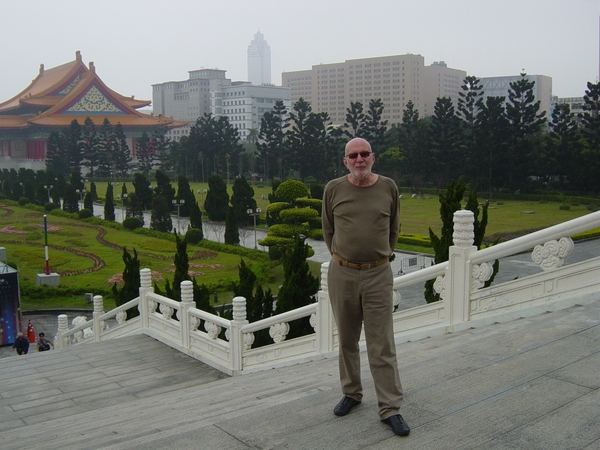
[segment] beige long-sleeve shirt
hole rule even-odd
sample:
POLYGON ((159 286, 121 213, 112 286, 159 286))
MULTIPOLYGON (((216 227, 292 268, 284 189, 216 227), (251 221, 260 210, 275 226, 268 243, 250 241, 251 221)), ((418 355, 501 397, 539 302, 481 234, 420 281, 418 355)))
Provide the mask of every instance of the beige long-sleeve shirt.
POLYGON ((362 187, 353 185, 345 176, 331 181, 326 185, 323 198, 322 213, 322 224, 324 240, 330 252, 350 261, 366 262, 379 260, 392 254, 397 242, 400 222, 399 207, 399 194, 397 186, 392 179, 379 175, 377 180, 372 186, 362 187))

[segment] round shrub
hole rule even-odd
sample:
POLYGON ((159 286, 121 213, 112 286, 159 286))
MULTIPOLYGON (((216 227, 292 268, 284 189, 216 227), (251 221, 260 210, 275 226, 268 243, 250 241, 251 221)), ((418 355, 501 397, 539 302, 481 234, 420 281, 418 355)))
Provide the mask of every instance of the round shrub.
POLYGON ((291 202, 300 197, 307 197, 309 193, 308 189, 305 184, 300 181, 290 179, 280 184, 277 188, 275 192, 276 197, 291 202))
POLYGON ((136 217, 131 216, 133 217, 128 217, 124 220, 122 225, 125 229, 132 230, 136 229, 141 227, 141 223, 139 219, 136 217))
POLYGON ((84 219, 88 218, 93 217, 93 213, 90 209, 84 208, 78 212, 78 216, 80 219, 84 219))
POLYGON ((191 244, 198 244, 203 238, 203 231, 197 228, 191 228, 186 231, 185 237, 186 241, 191 244))
POLYGON ((51 202, 46 202, 44 206, 44 210, 49 212, 57 208, 57 206, 55 203, 51 202))
POLYGON ((29 203, 30 203, 29 199, 25 197, 20 197, 18 201, 19 206, 23 206, 29 203))

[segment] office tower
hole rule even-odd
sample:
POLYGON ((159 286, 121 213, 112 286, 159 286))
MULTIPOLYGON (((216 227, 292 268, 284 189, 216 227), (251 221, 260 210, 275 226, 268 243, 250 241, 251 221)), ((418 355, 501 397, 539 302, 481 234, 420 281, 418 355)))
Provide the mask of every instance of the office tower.
POLYGON ((254 85, 271 84, 271 54, 269 45, 264 39, 263 34, 259 31, 258 31, 248 47, 248 81, 254 85))

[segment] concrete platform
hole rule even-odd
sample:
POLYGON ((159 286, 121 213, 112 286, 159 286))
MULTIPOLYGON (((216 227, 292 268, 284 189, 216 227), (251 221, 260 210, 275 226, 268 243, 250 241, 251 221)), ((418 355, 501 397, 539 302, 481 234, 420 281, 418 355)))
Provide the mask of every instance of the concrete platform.
POLYGON ((379 421, 370 373, 364 363, 365 397, 363 403, 346 417, 334 417, 332 409, 341 397, 335 358, 230 378, 146 336, 135 336, 68 349, 0 358, 0 449, 24 449, 257 449, 541 449, 600 449, 600 292, 593 303, 525 319, 398 345, 399 365, 406 398, 402 413, 412 429, 410 437, 400 438, 379 421))

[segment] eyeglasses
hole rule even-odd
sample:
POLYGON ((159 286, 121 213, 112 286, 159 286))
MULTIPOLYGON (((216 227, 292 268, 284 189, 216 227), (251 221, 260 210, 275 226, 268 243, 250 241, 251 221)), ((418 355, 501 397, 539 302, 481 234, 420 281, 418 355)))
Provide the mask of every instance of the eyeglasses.
POLYGON ((373 152, 367 151, 362 151, 362 152, 347 154, 349 155, 345 155, 345 157, 354 160, 355 158, 356 160, 359 155, 364 159, 368 158, 372 153, 373 152))

